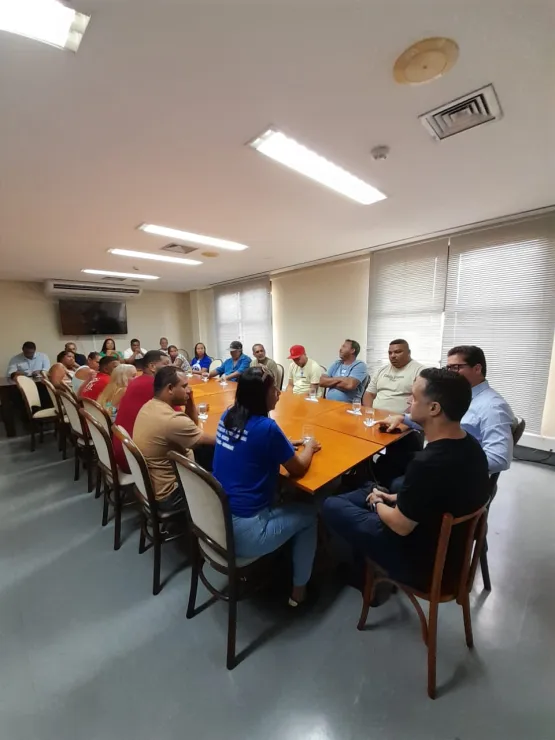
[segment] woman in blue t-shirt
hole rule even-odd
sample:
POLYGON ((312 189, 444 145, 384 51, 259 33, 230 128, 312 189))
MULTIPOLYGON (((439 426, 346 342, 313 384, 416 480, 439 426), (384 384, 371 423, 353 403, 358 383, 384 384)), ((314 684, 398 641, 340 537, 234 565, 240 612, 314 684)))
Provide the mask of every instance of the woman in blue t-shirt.
POLYGON ((199 342, 195 345, 194 352, 194 357, 191 363, 192 372, 199 375, 205 371, 208 372, 212 361, 212 358, 207 355, 205 344, 199 342))
POLYGON ((232 515, 237 557, 258 557, 271 553, 291 539, 293 546, 293 588, 288 604, 296 607, 306 598, 306 585, 311 575, 317 540, 316 508, 309 504, 296 503, 274 507, 273 503, 278 486, 280 465, 284 466, 293 477, 301 477, 307 472, 314 453, 321 449, 318 442, 310 440, 299 453, 295 453, 294 447, 268 413, 275 408, 280 395, 273 378, 263 366, 247 368, 238 379, 235 403, 222 417, 219 423, 212 472, 227 494, 232 515))

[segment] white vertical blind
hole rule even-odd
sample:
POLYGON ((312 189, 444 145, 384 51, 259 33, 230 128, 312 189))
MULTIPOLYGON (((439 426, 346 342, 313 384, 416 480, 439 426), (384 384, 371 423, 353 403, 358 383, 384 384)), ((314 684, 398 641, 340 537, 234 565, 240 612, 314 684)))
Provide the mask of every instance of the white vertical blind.
POLYGON ((398 338, 406 339, 411 347, 413 358, 426 365, 438 365, 441 357, 442 322, 447 268, 447 239, 443 238, 410 246, 372 252, 370 262, 370 283, 367 351, 367 363, 371 373, 388 361, 388 347, 391 340, 398 338))
POLYGON ((248 281, 223 286, 215 289, 215 305, 217 344, 218 356, 223 359, 228 358, 230 341, 239 340, 243 343, 245 354, 251 355, 252 344, 261 343, 265 346, 267 353, 271 356, 273 351, 272 341, 271 301, 270 282, 268 278, 248 281))
POLYGON ((525 417, 528 431, 540 433, 555 327, 555 216, 551 215, 516 224, 511 224, 454 237, 451 241, 448 271, 443 341, 443 358, 452 346, 464 344, 479 345, 484 351, 487 362, 487 377, 493 387, 507 399, 516 414, 525 417))

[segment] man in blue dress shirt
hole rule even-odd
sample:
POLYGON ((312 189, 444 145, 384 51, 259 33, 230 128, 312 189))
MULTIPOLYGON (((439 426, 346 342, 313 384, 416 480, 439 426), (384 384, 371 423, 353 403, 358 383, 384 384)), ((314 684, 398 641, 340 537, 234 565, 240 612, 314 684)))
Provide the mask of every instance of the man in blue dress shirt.
POLYGON ((209 373, 209 377, 221 376, 225 374, 227 380, 236 382, 241 374, 249 367, 252 361, 250 357, 242 353, 243 346, 240 341, 235 340, 231 342, 229 347, 230 357, 226 360, 220 366, 209 373))
MULTIPOLYGON (((512 432, 515 421, 515 417, 509 405, 502 396, 489 386, 486 376, 487 367, 485 355, 481 348, 471 345, 454 346, 448 353, 447 368, 464 376, 472 385, 472 400, 469 408, 461 420, 462 428, 476 438, 486 455, 490 474, 502 472, 510 467, 513 453, 513 436, 512 432)), ((389 431, 402 422, 414 428, 418 428, 407 414, 390 417, 389 431)))
POLYGON ((321 387, 327 388, 326 399, 351 403, 355 401, 361 401, 364 388, 368 375, 366 364, 361 360, 356 360, 360 350, 360 344, 353 339, 346 339, 339 350, 339 359, 332 364, 326 373, 321 376, 319 383, 321 387))
POLYGON ((36 351, 36 347, 35 342, 27 341, 23 344, 21 353, 11 358, 7 371, 7 376, 13 379, 19 375, 24 375, 28 377, 39 377, 41 371, 50 369, 51 364, 47 355, 36 351))

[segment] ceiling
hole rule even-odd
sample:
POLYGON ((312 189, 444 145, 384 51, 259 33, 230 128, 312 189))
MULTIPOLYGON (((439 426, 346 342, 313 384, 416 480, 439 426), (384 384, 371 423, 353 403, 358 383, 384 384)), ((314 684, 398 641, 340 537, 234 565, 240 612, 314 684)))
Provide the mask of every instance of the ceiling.
POLYGON ((133 266, 162 278, 146 287, 165 290, 188 290, 547 205, 555 202, 555 119, 552 54, 555 20, 551 0, 469 0, 334 0, 74 0, 69 4, 93 16, 78 55, 0 32, 0 280, 84 279, 81 268, 131 271, 133 266), (272 123, 382 190, 389 199, 369 206, 358 205, 268 160, 244 145, 272 123), (158 264, 106 254, 113 247, 154 252, 169 241, 136 231, 141 222, 155 223, 250 244, 244 253, 225 252, 197 267, 158 264), (417 116, 492 81, 505 114, 502 120, 436 143, 422 127, 417 116), (457 65, 443 78, 415 88, 394 83, 392 69, 396 57, 412 42, 435 35, 455 38, 461 50, 457 65), (388 160, 375 163, 368 151, 380 143, 392 147, 388 160))

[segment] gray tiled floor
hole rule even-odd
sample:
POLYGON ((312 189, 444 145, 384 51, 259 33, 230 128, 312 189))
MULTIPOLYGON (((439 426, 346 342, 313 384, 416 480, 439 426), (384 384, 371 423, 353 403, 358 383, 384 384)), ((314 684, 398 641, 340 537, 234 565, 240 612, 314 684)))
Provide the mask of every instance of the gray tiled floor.
MULTIPOLYGON (((303 619, 291 621, 261 602, 245 602, 239 606, 239 648, 275 627, 275 633, 231 673, 224 668, 226 607, 217 603, 189 622, 184 616, 189 580, 188 569, 177 572, 157 598, 150 595, 151 552, 139 557, 132 518, 124 526, 125 543, 118 553, 112 551, 112 527, 100 528, 101 505, 85 492, 85 484, 72 482, 72 461, 61 462, 51 441, 29 454, 26 440, 0 441, 0 736, 2 740, 75 740, 225 738, 229 740, 455 740, 547 740, 555 737, 555 595, 553 575, 555 556, 555 471, 518 462, 503 477, 490 518, 490 566, 494 590, 487 597, 478 578, 472 600, 476 650, 465 648, 460 610, 450 603, 441 610, 438 673, 442 694, 434 703, 426 697, 425 649, 420 640, 418 621, 406 602, 397 597, 370 615, 375 629, 357 633, 359 595, 349 588, 338 592, 303 619)), ((181 552, 168 546, 162 562, 166 573, 180 565, 181 552)))

